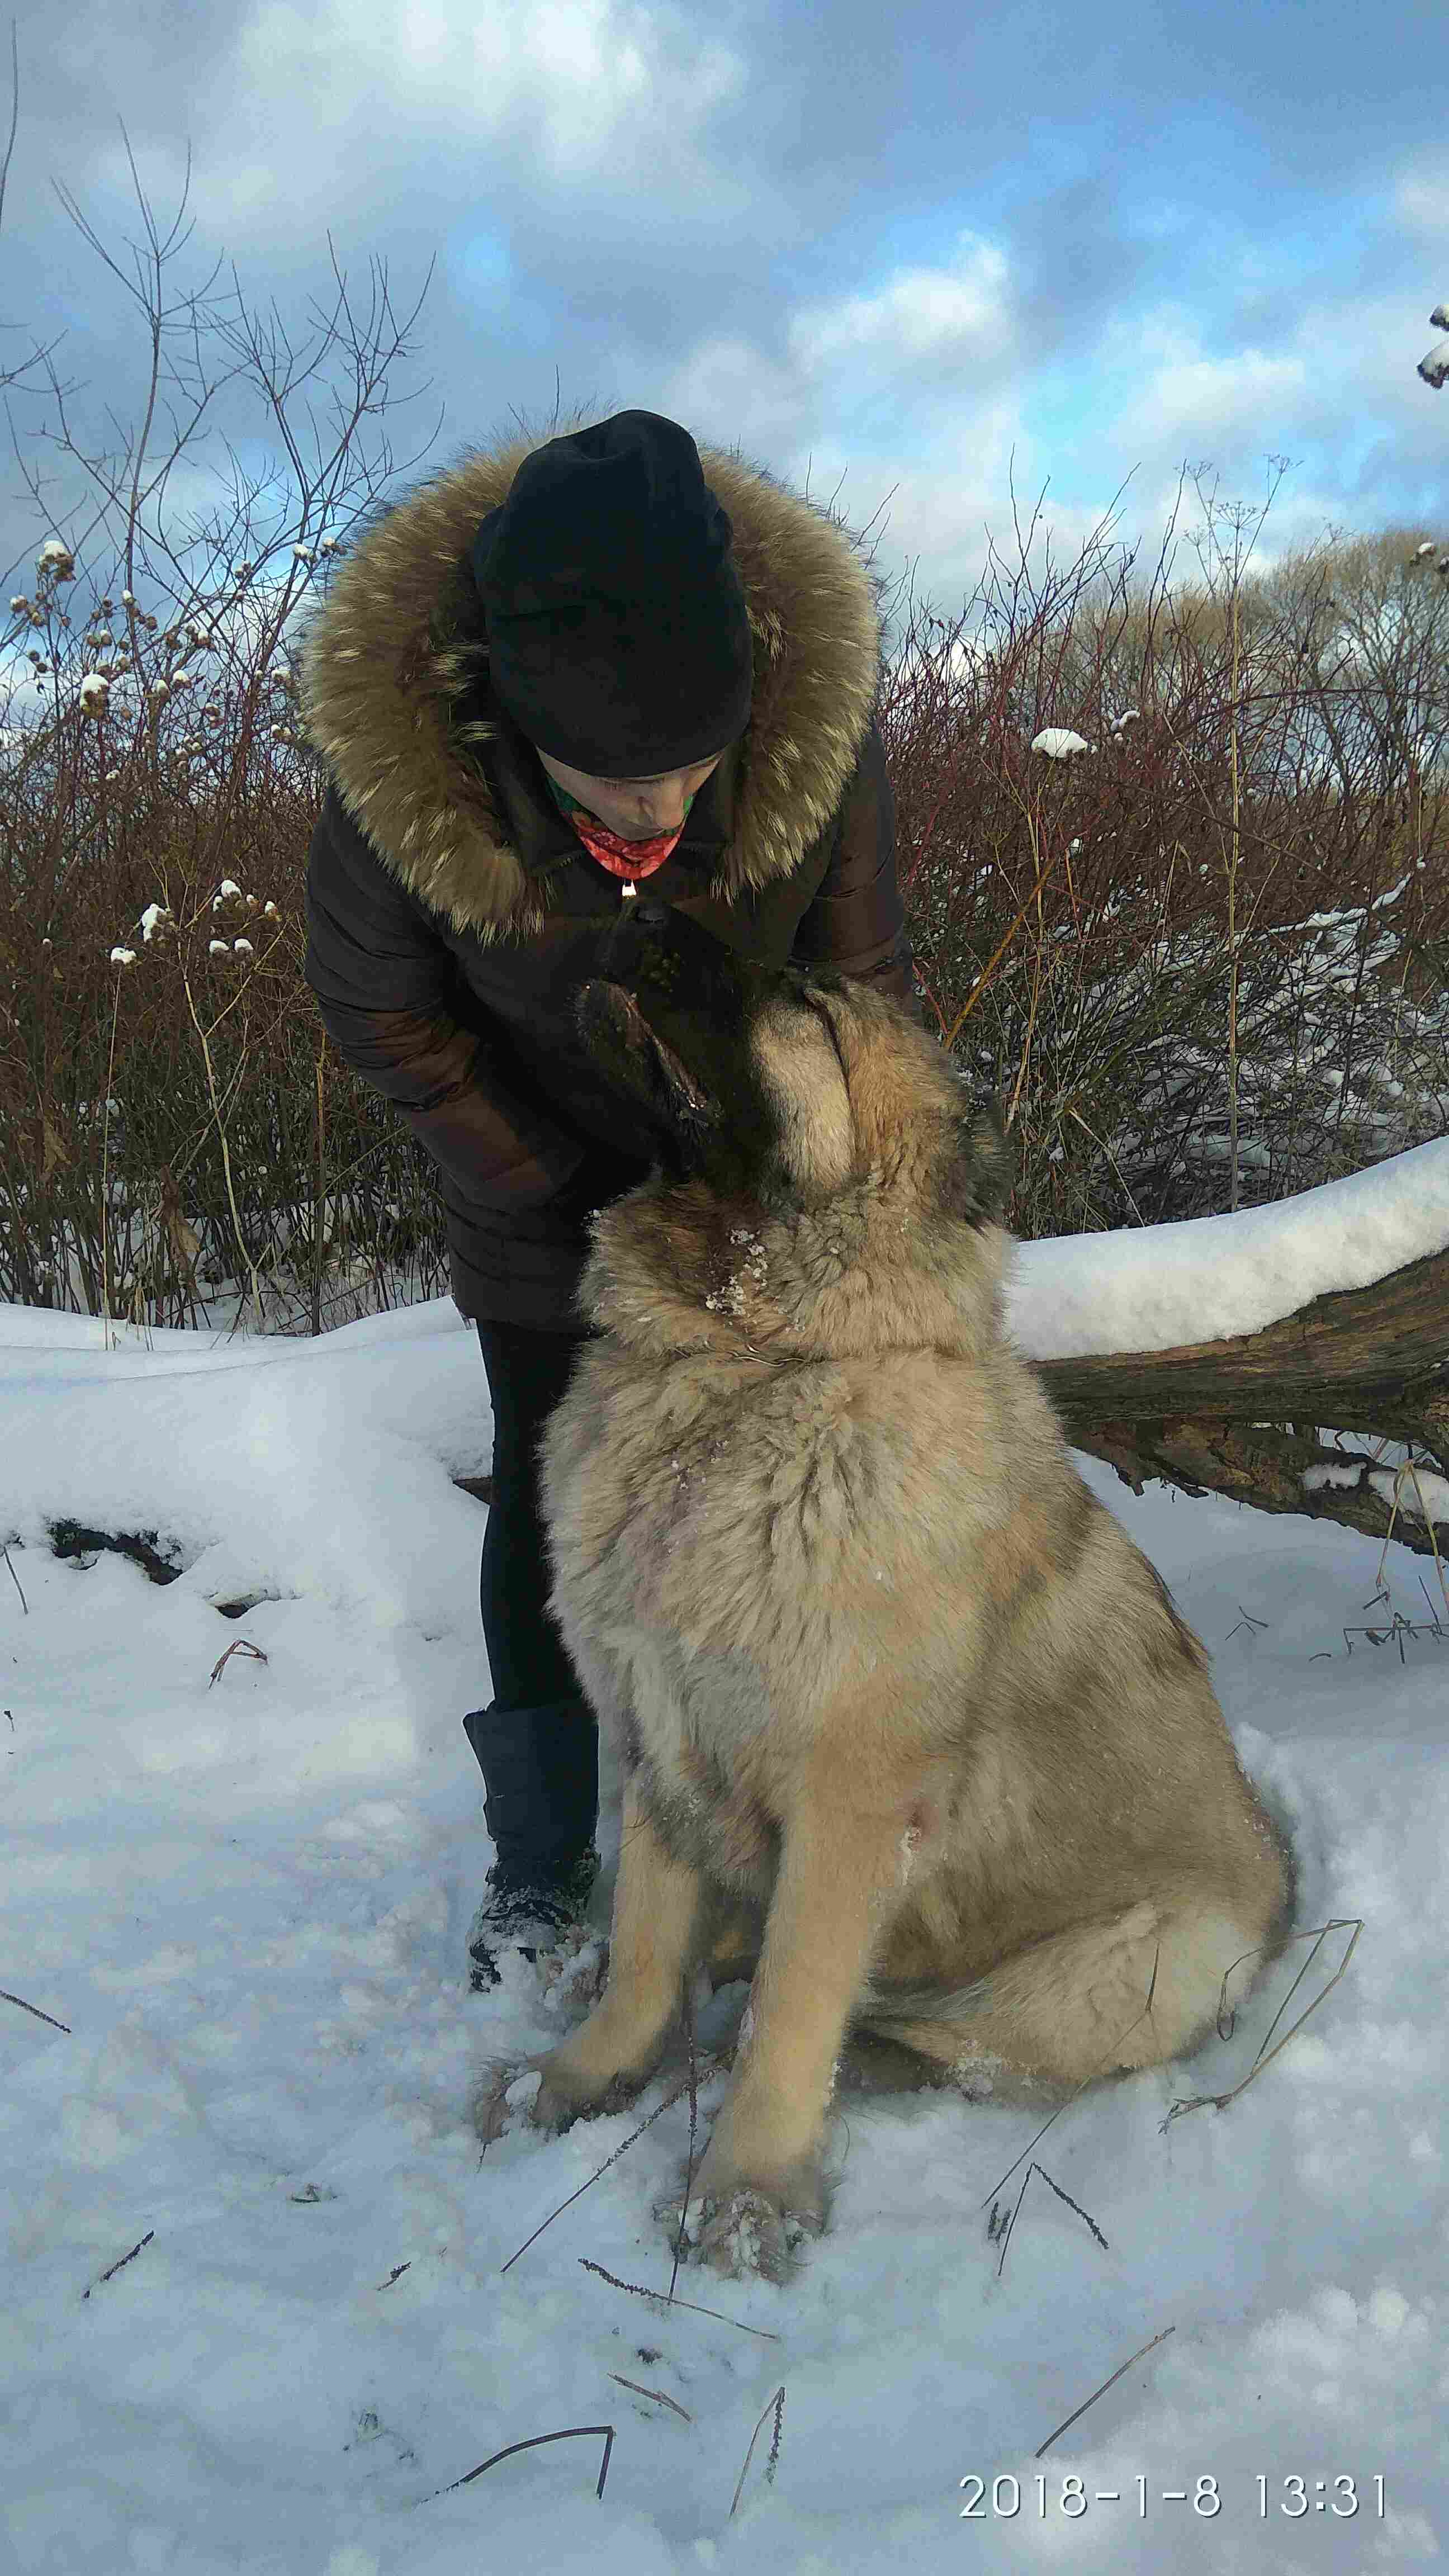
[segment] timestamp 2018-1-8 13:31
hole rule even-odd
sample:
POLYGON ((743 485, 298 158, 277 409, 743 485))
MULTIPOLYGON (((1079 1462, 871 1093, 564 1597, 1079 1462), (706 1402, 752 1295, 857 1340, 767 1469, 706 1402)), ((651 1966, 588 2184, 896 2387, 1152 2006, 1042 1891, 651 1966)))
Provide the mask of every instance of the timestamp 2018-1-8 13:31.
MULTIPOLYGON (((1023 2480, 1007 2472, 989 2481, 975 2474, 960 2478, 959 2489, 967 2499, 959 2509, 960 2519, 1013 2519, 1024 2512, 1045 2520, 1051 2513, 1078 2520, 1095 2505, 1126 2502, 1145 2520, 1150 2507, 1185 2506, 1202 2518, 1211 2518, 1232 2505, 1233 2497, 1221 2489, 1216 2475, 1203 2474, 1182 2489, 1164 2489, 1140 2474, 1119 2490, 1088 2489, 1080 2476, 1070 2472, 1056 2479, 1039 2472, 1023 2480)), ((1379 2521, 1385 2514, 1385 2478, 1378 2473, 1365 2480, 1347 2473, 1313 2476, 1292 2473, 1274 2478, 1260 2472, 1248 2481, 1241 2499, 1263 2521, 1276 2514, 1292 2519, 1324 2513, 1347 2520, 1362 2512, 1379 2521)))

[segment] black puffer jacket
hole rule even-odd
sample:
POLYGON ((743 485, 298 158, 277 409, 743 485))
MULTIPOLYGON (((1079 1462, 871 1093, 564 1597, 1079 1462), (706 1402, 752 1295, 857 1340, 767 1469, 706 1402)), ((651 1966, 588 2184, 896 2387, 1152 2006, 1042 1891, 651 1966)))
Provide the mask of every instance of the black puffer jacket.
MULTIPOLYGON (((468 459, 377 519, 339 567, 305 646, 304 691, 309 730, 332 775, 308 865, 306 976, 342 1057, 396 1106, 440 1169, 454 1298, 466 1316, 578 1331, 573 1299, 587 1251, 584 1216, 648 1175, 649 1144, 602 1089, 573 1029, 573 996, 597 965, 597 941, 629 898, 583 846, 551 796, 535 752, 489 698, 487 650, 466 555, 479 519, 503 499, 532 439, 468 459)), ((751 723, 696 796, 676 847, 647 888, 761 963, 824 962, 891 992, 920 1018, 896 877, 893 806, 874 709, 880 670, 879 587, 848 531, 731 452, 700 446, 706 479, 730 515, 756 652, 751 723)))

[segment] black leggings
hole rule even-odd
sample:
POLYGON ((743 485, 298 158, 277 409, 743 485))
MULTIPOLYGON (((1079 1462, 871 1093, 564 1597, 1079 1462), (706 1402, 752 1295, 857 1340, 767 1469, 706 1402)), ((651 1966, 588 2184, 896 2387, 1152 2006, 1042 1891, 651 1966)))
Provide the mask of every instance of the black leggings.
POLYGON ((538 1442, 548 1417, 563 1396, 575 1358, 589 1336, 479 1319, 475 1322, 494 1411, 493 1491, 482 1552, 479 1602, 494 1692, 491 1706, 464 1717, 463 1726, 484 1773, 486 1818, 502 1870, 519 1877, 566 1865, 590 1844, 597 1817, 597 1726, 547 1604, 551 1573, 538 1487, 538 1442))

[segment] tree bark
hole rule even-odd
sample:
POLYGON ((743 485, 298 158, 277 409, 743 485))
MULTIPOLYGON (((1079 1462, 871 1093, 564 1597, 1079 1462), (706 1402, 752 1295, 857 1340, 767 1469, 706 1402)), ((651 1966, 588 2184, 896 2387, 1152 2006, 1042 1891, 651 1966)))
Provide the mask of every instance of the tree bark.
POLYGON ((1449 1479, 1449 1252, 1447 1248, 1407 1265, 1368 1287, 1325 1294, 1255 1334, 1162 1351, 1039 1361, 1038 1366, 1072 1445, 1108 1462, 1139 1493, 1146 1477, 1163 1478, 1190 1494, 1212 1489, 1265 1510, 1333 1521, 1379 1539, 1390 1537, 1431 1558, 1449 1553, 1449 1507, 1405 1470, 1380 1465, 1374 1445, 1392 1441, 1423 1452, 1422 1471, 1449 1479), (1348 1450, 1320 1442, 1319 1429, 1361 1435, 1348 1450), (1443 1513, 1444 1538, 1416 1505, 1422 1496, 1443 1513), (1304 1484, 1310 1468, 1332 1470, 1333 1481, 1304 1484))

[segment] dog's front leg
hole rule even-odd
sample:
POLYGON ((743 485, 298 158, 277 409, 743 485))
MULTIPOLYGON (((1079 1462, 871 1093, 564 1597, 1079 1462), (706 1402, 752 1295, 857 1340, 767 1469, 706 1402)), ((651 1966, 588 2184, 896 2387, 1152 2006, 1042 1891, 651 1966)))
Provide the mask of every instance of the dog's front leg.
POLYGON ((900 1815, 863 1814, 840 1797, 838 1744, 828 1762, 815 1758, 784 1834, 780 1863, 730 2093, 718 2114, 696 2184, 707 2222, 702 2251, 726 2269, 751 2260, 778 2274, 789 2220, 818 2231, 825 2215, 820 2146, 834 2075, 851 2008, 902 1883, 900 1815))
MULTIPOLYGON (((681 2009, 686 1978, 693 1964, 705 1906, 701 1876, 668 1848, 631 1779, 624 1790, 619 1870, 615 1890, 607 1988, 585 2022, 546 2058, 534 2061, 543 2079, 529 2116, 536 2125, 558 2129, 584 2112, 620 2100, 644 2080, 658 2058, 681 2009)), ((501 2088, 491 2126, 500 2125, 503 2113, 501 2088)))

